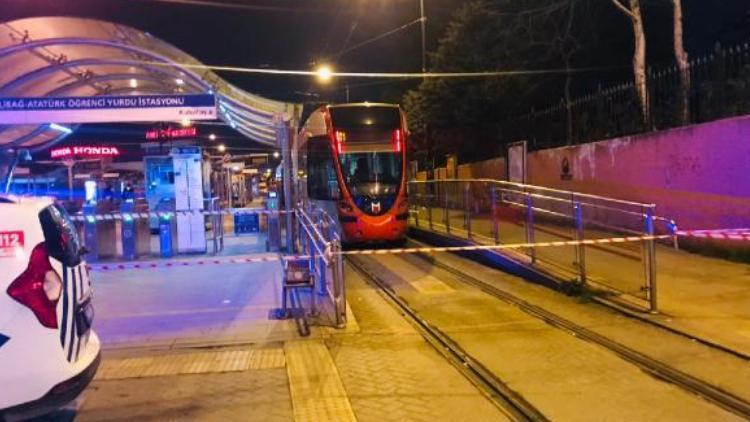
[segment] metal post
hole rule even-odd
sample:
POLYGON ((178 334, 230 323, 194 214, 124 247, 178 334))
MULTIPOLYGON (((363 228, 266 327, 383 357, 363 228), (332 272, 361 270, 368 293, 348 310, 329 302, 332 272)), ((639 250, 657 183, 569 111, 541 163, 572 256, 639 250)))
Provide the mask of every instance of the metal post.
POLYGON ((646 236, 651 236, 652 238, 644 240, 646 253, 646 258, 644 263, 648 289, 648 293, 650 312, 654 313, 658 313, 657 298, 656 261, 656 254, 655 239, 653 239, 654 231, 654 205, 651 205, 646 208, 644 216, 645 218, 645 232, 646 236))
POLYGON ((293 216, 292 212, 294 200, 292 189, 292 169, 291 142, 290 138, 291 134, 291 127, 289 123, 280 118, 277 124, 277 139, 281 145, 282 157, 284 204, 286 227, 286 252, 292 253, 293 235, 293 216))
POLYGON ((494 242, 495 244, 499 244, 499 226, 497 216, 497 193, 496 189, 493 185, 490 189, 491 189, 491 196, 492 230, 494 242))
POLYGON ((217 205, 217 198, 210 198, 210 209, 212 217, 213 239, 213 253, 215 256, 218 252, 218 229, 219 231, 218 222, 219 222, 217 209, 216 205, 217 205))
POLYGON ((336 314, 336 323, 338 328, 344 328, 347 322, 346 315, 345 284, 342 255, 340 255, 341 245, 338 240, 333 240, 331 248, 332 254, 331 259, 333 278, 334 302, 336 314))
POLYGON ((420 0, 420 11, 421 33, 421 37, 422 69, 422 73, 426 73, 427 69, 426 60, 426 20, 424 4, 424 0, 420 0))
MULTIPOLYGON (((428 193, 428 198, 427 196, 428 202, 428 214, 429 228, 431 232, 433 229, 433 211, 434 201, 435 195, 432 193, 428 193)), ((434 191, 434 189, 429 189, 429 191, 434 191)), ((429 186, 434 187, 431 183, 429 186)))
POLYGON ((68 199, 71 203, 73 200, 73 165, 75 164, 69 164, 65 167, 67 167, 68 185, 68 199))
POLYGON ((446 228, 447 233, 450 233, 449 207, 449 196, 447 186, 444 190, 445 197, 444 202, 444 221, 446 228))
MULTIPOLYGON (((527 222, 526 225, 526 243, 531 244, 535 243, 534 228, 533 201, 531 194, 526 193, 527 222)), ((528 249, 532 264, 536 262, 535 248, 532 246, 528 249)))
POLYGON ((464 192, 464 202, 465 214, 464 216, 467 233, 467 237, 470 241, 472 238, 471 218, 470 203, 470 183, 467 183, 464 192))
MULTIPOLYGON (((583 210, 580 201, 575 201, 573 198, 573 207, 575 226, 575 240, 579 242, 584 240, 585 235, 584 231, 583 210)), ((579 281, 581 284, 585 284, 587 280, 586 273, 585 250, 585 246, 580 243, 576 245, 576 260, 579 271, 579 281)))
MULTIPOLYGON (((419 227, 419 218, 421 203, 424 201, 417 200, 415 202, 413 210, 415 210, 414 216, 415 224, 416 227, 419 227)), ((410 207, 407 212, 410 218, 412 210, 411 206, 410 207)), ((414 195, 415 199, 420 198, 420 194, 416 194, 414 195)))

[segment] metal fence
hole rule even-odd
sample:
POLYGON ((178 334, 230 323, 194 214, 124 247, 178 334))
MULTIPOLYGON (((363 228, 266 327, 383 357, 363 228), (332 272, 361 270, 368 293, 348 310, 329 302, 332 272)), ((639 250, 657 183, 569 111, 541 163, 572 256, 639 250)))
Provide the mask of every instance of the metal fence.
POLYGON ((575 98, 568 104, 564 99, 540 109, 532 109, 529 113, 501 122, 501 140, 506 143, 522 139, 528 140, 530 148, 537 149, 568 145, 676 127, 750 113, 750 41, 740 45, 725 47, 716 46, 713 52, 692 59, 684 74, 675 66, 650 68, 647 75, 648 113, 644 119, 633 82, 629 81, 606 87, 600 87, 594 92, 575 98), (689 83, 683 87, 682 79, 683 75, 689 83), (687 109, 683 102, 683 95, 687 95, 687 109))
MULTIPOLYGON (((460 180, 409 181, 409 194, 412 207, 410 222, 416 228, 444 233, 480 244, 530 244, 559 241, 582 241, 586 239, 604 239, 622 236, 648 236, 660 233, 672 234, 676 229, 674 222, 655 215, 655 205, 509 182, 485 179, 477 180, 460 180)), ((650 311, 657 311, 656 278, 656 243, 652 238, 636 242, 588 245, 572 242, 566 246, 543 247, 531 246, 503 251, 520 259, 530 266, 548 273, 573 285, 592 285, 636 299, 636 303, 644 303, 650 311)))
POLYGON ((296 210, 295 214, 297 225, 297 238, 296 250, 299 255, 309 256, 310 270, 314 277, 314 287, 319 295, 327 297, 332 302, 335 325, 340 328, 346 326, 346 307, 343 259, 341 242, 337 227, 336 221, 322 209, 315 207, 309 203, 300 205, 296 210))

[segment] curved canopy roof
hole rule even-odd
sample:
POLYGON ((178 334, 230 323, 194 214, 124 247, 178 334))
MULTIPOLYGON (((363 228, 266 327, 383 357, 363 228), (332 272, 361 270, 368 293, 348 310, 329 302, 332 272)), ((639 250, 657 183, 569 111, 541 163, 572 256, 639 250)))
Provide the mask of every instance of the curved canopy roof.
MULTIPOLYGON (((144 32, 119 24, 89 19, 57 17, 39 17, 0 23, 0 97, 32 97, 169 94, 182 93, 215 93, 217 100, 220 118, 244 135, 258 142, 269 145, 276 145, 275 118, 292 118, 297 109, 293 104, 274 101, 244 91, 228 83, 209 70, 195 68, 200 62, 175 47, 144 32)), ((24 125, 0 126, 0 149, 15 148, 44 149, 61 140, 66 134, 47 125, 24 125)))

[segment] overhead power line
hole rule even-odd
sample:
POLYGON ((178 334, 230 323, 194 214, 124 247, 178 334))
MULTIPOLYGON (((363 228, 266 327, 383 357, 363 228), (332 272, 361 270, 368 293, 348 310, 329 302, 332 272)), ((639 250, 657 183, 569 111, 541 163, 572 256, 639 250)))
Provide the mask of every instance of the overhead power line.
MULTIPOLYGON (((530 70, 505 70, 470 72, 351 72, 330 72, 330 77, 349 78, 401 78, 405 79, 414 78, 475 78, 492 77, 553 74, 582 73, 623 69, 625 66, 602 66, 598 67, 534 69, 530 70)), ((309 76, 318 76, 318 72, 309 70, 300 70, 257 68, 211 65, 188 63, 168 63, 148 61, 132 61, 133 64, 167 67, 180 67, 188 69, 207 70, 264 75, 309 76)))
POLYGON ((418 18, 414 20, 398 27, 367 40, 363 41, 345 49, 344 49, 335 55, 334 58, 339 58, 344 55, 354 50, 369 44, 373 43, 410 27, 411 26, 422 22, 422 18, 418 18))
POLYGON ((303 7, 291 7, 247 4, 245 3, 227 2, 211 0, 135 0, 135 1, 170 4, 176 5, 195 6, 216 8, 223 9, 271 12, 294 13, 315 13, 328 14, 336 12, 331 9, 327 9, 303 7))

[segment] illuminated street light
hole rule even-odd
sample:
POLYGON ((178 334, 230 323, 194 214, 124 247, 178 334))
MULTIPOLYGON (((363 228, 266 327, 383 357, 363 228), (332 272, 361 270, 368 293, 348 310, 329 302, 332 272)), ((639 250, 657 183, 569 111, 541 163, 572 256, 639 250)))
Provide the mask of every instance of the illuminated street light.
POLYGON ((217 139, 216 135, 213 133, 212 132, 209 136, 209 140, 214 141, 217 139))
POLYGON ((274 151, 273 153, 273 157, 275 158, 279 158, 280 155, 278 151, 274 151))
POLYGON ((218 151, 222 153, 226 151, 226 146, 224 144, 220 144, 220 146, 219 144, 217 148, 218 150, 218 151))
POLYGON ((332 78, 333 71, 331 67, 327 65, 320 65, 316 71, 317 78, 319 82, 325 84, 330 82, 332 78))

